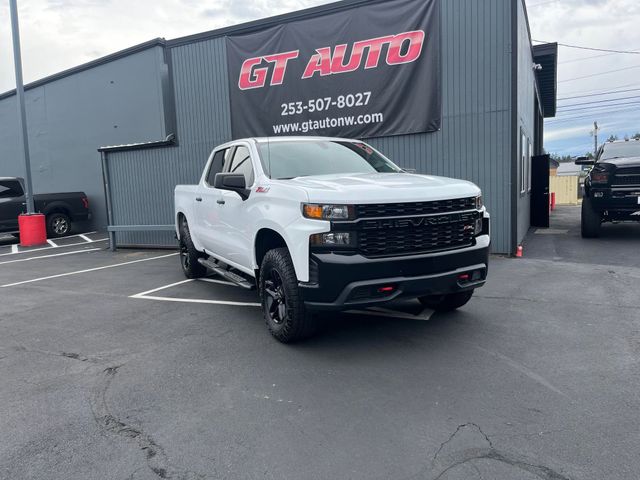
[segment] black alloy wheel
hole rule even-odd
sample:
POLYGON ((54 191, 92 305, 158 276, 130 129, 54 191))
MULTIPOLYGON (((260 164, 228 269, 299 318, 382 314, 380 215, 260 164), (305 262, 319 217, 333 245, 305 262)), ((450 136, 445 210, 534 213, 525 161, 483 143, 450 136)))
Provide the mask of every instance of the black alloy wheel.
POLYGON ((266 305, 267 313, 272 321, 276 324, 279 325, 286 321, 289 313, 287 304, 287 300, 282 279, 276 268, 271 268, 265 281, 266 305))

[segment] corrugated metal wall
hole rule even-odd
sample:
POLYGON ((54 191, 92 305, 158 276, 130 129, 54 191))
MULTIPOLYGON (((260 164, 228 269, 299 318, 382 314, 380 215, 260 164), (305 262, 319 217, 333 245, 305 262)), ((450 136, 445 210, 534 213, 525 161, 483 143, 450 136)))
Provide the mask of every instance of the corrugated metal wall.
MULTIPOLYGON (((517 77, 518 83, 518 131, 522 131, 532 144, 535 140, 534 100, 535 96, 535 73, 532 67, 534 62, 524 4, 518 0, 518 73, 517 77)), ((521 242, 530 227, 530 192, 527 188, 524 194, 518 187, 518 202, 517 206, 518 212, 517 243, 521 242)), ((518 179, 522 176, 522 164, 518 160, 518 179)), ((519 133, 517 140, 519 153, 523 147, 519 133)), ((527 174, 529 179, 531 174, 529 164, 527 174)))
MULTIPOLYGON (((511 123, 510 119, 511 77, 511 0, 447 0, 442 2, 443 126, 441 132, 370 139, 371 143, 402 166, 415 168, 420 172, 464 178, 475 182, 483 189, 488 207, 492 213, 493 246, 494 252, 508 252, 510 247, 510 173, 511 123)), ((135 223, 158 223, 169 224, 173 222, 173 187, 180 183, 196 183, 210 151, 215 145, 231 139, 230 118, 224 40, 219 38, 171 48, 176 103, 178 147, 145 151, 136 150, 109 154, 112 173, 112 194, 115 202, 116 224, 135 223), (156 210, 150 218, 147 213, 152 209, 156 210), (141 209, 135 214, 131 209, 141 209)), ((166 243, 166 234, 123 234, 122 242, 144 237, 145 243, 158 244, 166 243)))
POLYGON ((466 179, 475 182, 483 191, 486 204, 492 216, 492 243, 494 252, 507 253, 510 247, 510 151, 511 145, 510 124, 511 67, 510 50, 510 0, 448 0, 442 2, 443 123, 441 131, 435 133, 390 137, 368 140, 402 167, 415 168, 420 172, 466 179))
MULTIPOLYGON (((107 153, 111 185, 114 225, 160 225, 173 223, 173 190, 177 184, 193 184, 198 182, 209 154, 214 147, 229 140, 231 136, 228 95, 228 84, 224 40, 221 38, 183 46, 171 49, 175 97, 178 138, 178 146, 145 150, 120 151, 107 153)), ((118 245, 130 244, 160 246, 174 245, 173 234, 166 232, 117 232, 116 237, 118 245)))
MULTIPOLYGON (((94 217, 93 228, 105 228, 107 221, 99 153, 95 150, 101 146, 152 140, 164 138, 165 130, 161 83, 161 73, 164 63, 162 46, 153 46, 144 50, 44 84, 27 90, 25 96, 34 189, 36 193, 83 191, 88 195, 94 217)), ((0 99, 0 176, 24 176, 24 167, 20 157, 18 142, 16 97, 13 95, 0 99)))

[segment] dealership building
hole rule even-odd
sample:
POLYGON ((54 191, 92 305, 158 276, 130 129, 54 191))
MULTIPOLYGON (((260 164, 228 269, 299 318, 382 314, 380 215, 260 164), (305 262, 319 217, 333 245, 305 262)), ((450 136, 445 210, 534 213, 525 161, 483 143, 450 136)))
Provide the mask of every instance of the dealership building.
MULTIPOLYGON (((28 132, 35 193, 86 191, 94 214, 93 229, 109 229, 119 245, 173 246, 173 190, 177 184, 197 184, 211 150, 217 145, 238 137, 286 134, 311 134, 362 138, 404 168, 423 173, 473 180, 482 190, 491 215, 493 252, 513 254, 532 224, 542 226, 548 209, 543 175, 549 164, 543 148, 543 120, 555 115, 557 44, 533 45, 524 0, 346 0, 262 20, 171 40, 155 39, 31 83, 25 87, 28 132)), ((0 95, 0 176, 24 176, 18 131, 15 90, 0 95)))

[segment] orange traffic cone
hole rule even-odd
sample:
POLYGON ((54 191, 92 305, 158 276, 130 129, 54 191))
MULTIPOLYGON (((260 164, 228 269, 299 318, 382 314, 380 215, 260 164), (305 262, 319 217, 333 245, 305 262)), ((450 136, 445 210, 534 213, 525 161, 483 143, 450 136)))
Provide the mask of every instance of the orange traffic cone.
POLYGON ((516 253, 516 257, 519 258, 523 257, 523 249, 522 245, 518 245, 516 253))

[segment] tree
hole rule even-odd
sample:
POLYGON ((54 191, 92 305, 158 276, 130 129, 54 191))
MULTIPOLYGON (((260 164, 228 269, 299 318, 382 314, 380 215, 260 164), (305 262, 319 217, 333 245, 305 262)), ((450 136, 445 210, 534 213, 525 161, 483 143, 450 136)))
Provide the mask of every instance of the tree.
POLYGON ((638 132, 634 134, 631 138, 635 140, 640 140, 640 132, 638 132))
POLYGON ((612 135, 606 140, 609 142, 613 142, 618 140, 619 139, 617 135, 612 135))

